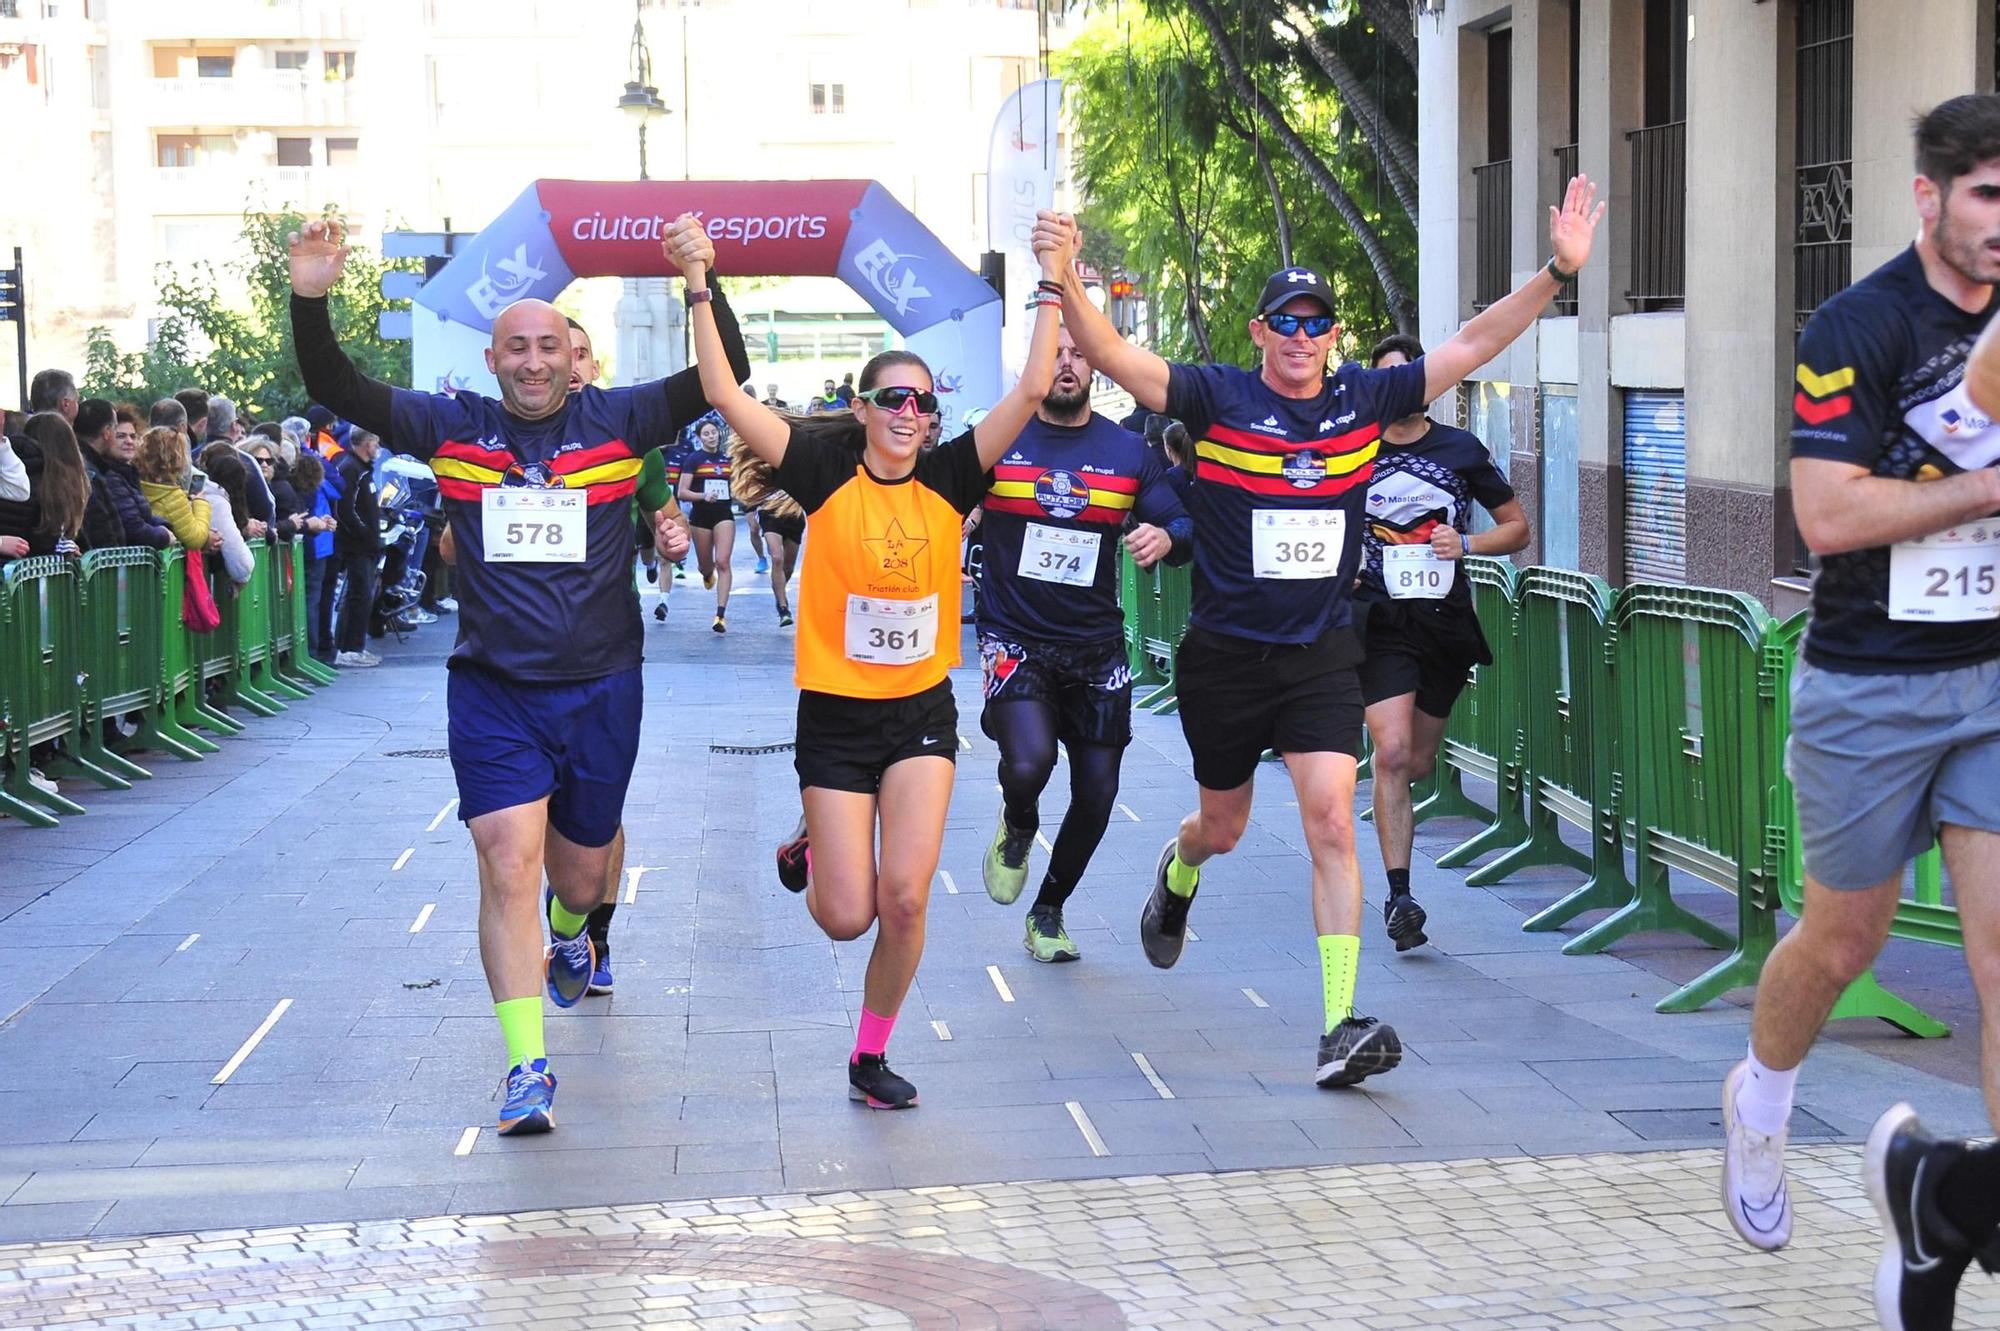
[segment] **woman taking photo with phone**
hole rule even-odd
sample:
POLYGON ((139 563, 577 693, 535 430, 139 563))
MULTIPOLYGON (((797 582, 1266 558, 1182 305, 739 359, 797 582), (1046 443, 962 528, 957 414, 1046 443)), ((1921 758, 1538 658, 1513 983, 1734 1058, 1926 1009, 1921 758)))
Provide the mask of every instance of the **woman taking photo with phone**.
MULTIPOLYGON (((950 669, 959 662, 959 532, 963 517, 984 499, 987 472, 1020 433, 1053 382, 1060 297, 1036 290, 1036 320, 1027 365, 1018 383, 974 430, 923 452, 939 407, 931 373, 920 357, 906 351, 884 351, 865 364, 853 404, 811 417, 783 416, 737 389, 708 300, 707 279, 715 250, 697 219, 685 215, 671 227, 663 249, 685 277, 703 388, 737 436, 737 467, 748 472, 746 495, 782 488, 804 510, 809 531, 801 562, 795 666, 799 696, 795 758, 806 815, 805 896, 813 919, 834 940, 853 939, 879 925, 866 973, 858 1038, 849 1061, 850 1096, 876 1109, 915 1106, 918 1091, 886 1065, 886 1044, 923 952, 927 904, 950 800, 958 738, 950 669)), ((1059 270, 1067 256, 1044 254, 1043 268, 1059 270)))

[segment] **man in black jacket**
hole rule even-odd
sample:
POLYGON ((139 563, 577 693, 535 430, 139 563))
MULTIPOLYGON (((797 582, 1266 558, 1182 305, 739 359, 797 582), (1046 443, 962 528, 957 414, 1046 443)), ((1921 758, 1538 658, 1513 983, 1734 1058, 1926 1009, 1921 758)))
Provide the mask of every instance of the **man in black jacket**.
POLYGON ((336 633, 336 667, 366 668, 380 665, 380 658, 366 649, 367 626, 375 595, 378 557, 381 549, 379 513, 373 479, 373 463, 381 445, 378 436, 356 427, 336 466, 343 487, 336 510, 335 555, 338 570, 346 574, 347 588, 336 633))
POLYGON ((138 443, 136 427, 121 427, 114 406, 103 398, 84 399, 77 411, 75 426, 90 484, 90 494, 84 517, 84 544, 91 549, 133 545, 164 549, 173 544, 172 531, 151 512, 131 461, 138 443))

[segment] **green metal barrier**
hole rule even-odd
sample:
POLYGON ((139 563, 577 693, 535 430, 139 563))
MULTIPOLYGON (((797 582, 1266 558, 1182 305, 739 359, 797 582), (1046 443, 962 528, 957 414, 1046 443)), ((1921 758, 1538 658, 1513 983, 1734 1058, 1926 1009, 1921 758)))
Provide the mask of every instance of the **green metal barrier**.
POLYGON ((149 547, 119 547, 88 552, 80 563, 81 629, 81 723, 74 742, 77 752, 99 766, 133 779, 150 779, 151 772, 110 749, 105 730, 114 718, 130 714, 150 716, 158 710, 161 695, 158 663, 161 651, 157 556, 149 547))
POLYGON ((269 542, 251 542, 252 572, 250 580, 231 594, 218 587, 217 600, 222 620, 218 635, 226 640, 231 654, 224 676, 227 700, 260 715, 275 716, 287 708, 273 693, 268 667, 271 643, 270 589, 272 566, 269 542))
POLYGON ((1632 828, 1637 881, 1631 900, 1614 914, 1569 942, 1563 950, 1572 955, 1595 952, 1637 931, 1682 932, 1730 952, 1726 959, 1655 1006, 1662 1012, 1694 1010, 1733 988, 1754 983, 1775 938, 1776 886, 1765 855, 1768 806, 1764 770, 1775 705, 1763 649, 1772 623, 1763 606, 1748 595, 1640 582, 1625 589, 1614 608, 1615 664, 1623 720, 1619 760, 1632 828), (1735 937, 1673 901, 1668 875, 1672 868, 1736 893, 1738 919, 1735 937))
POLYGON ((74 741, 82 725, 81 572, 76 560, 49 556, 14 560, 0 572, 0 642, 11 655, 0 661, 0 674, 9 677, 6 759, 0 785, 11 797, 8 808, 31 804, 57 814, 82 814, 85 807, 61 795, 43 791, 29 780, 32 746, 55 740, 73 741, 46 766, 52 773, 82 776, 112 789, 130 789, 130 781, 77 753, 74 741))
MULTIPOLYGON (((1789 733, 1791 683, 1808 616, 1803 611, 1773 628, 1766 645, 1767 669, 1778 704, 1766 756, 1767 778, 1776 819, 1770 830, 1770 849, 1781 905, 1798 918, 1804 912, 1804 875, 1797 809, 1783 756, 1789 733)), ((1910 873, 1912 895, 1899 903, 1890 932, 1896 937, 1963 948, 1963 936, 1956 908, 1943 903, 1941 854, 1935 845, 1915 861, 1910 873)), ((1828 1018, 1871 1017, 1882 1019, 1915 1036, 1934 1039, 1950 1034, 1949 1026, 1880 985, 1872 967, 1847 986, 1828 1018)))
POLYGON ((1120 580, 1119 591, 1128 664, 1135 683, 1142 688, 1156 688, 1170 679, 1170 673, 1154 660, 1146 645, 1157 616, 1157 600, 1152 591, 1150 574, 1140 569, 1121 545, 1119 551, 1120 580))
POLYGON ((193 675, 192 686, 186 696, 182 720, 189 725, 199 725, 218 734, 241 734, 245 725, 210 704, 207 685, 210 680, 225 680, 235 668, 235 650, 230 618, 235 592, 227 576, 218 577, 208 570, 206 558, 189 559, 186 575, 206 577, 222 617, 221 625, 210 633, 198 634, 185 630, 193 675))
POLYGON ((1162 563, 1149 570, 1138 569, 1127 552, 1120 551, 1120 594, 1125 616, 1125 636, 1128 660, 1136 685, 1134 707, 1168 715, 1177 710, 1177 692, 1173 677, 1173 664, 1180 635, 1186 628, 1190 602, 1190 575, 1187 567, 1171 568, 1162 563))
POLYGON ((1517 845, 1529 830, 1521 815, 1520 744, 1518 617, 1515 613, 1517 570, 1504 560, 1473 556, 1462 561, 1459 569, 1471 588, 1474 607, 1494 658, 1492 665, 1473 667, 1468 685, 1449 717, 1428 796, 1412 808, 1413 825, 1438 816, 1462 816, 1488 820, 1488 827, 1437 857, 1438 866, 1458 868, 1495 849, 1517 845), (1495 807, 1489 810, 1466 795, 1461 781, 1467 774, 1495 783, 1495 807))
POLYGON ((1530 865, 1568 864, 1590 875, 1583 884, 1523 923, 1524 932, 1555 930, 1586 911, 1621 907, 1634 893, 1625 871, 1618 803, 1618 705, 1613 673, 1611 625, 1617 594, 1603 579, 1569 570, 1536 567, 1524 571, 1517 585, 1520 667, 1516 686, 1522 743, 1521 773, 1527 834, 1515 847, 1467 877, 1470 885, 1489 886, 1530 865), (1590 837, 1591 853, 1582 855, 1561 839, 1563 822, 1583 830, 1590 837))
MULTIPOLYGON (((162 705, 154 724, 157 735, 191 751, 196 757, 220 751, 218 745, 188 727, 199 722, 196 712, 200 697, 199 682, 191 649, 191 638, 182 619, 183 596, 190 558, 184 550, 177 548, 161 553, 159 585, 162 649, 159 668, 162 705)), ((192 561, 199 568, 202 556, 193 554, 192 561)))
POLYGON ((300 664, 308 655, 304 616, 300 613, 306 589, 304 579, 303 540, 276 542, 273 554, 273 594, 271 600, 271 666, 274 676, 284 684, 287 697, 305 698, 320 681, 300 664))
POLYGON ((294 594, 290 600, 294 651, 291 662, 294 674, 316 684, 331 684, 337 677, 337 672, 312 656, 309 650, 311 639, 308 627, 308 617, 317 609, 307 603, 305 573, 307 565, 306 540, 292 542, 290 557, 294 574, 294 594))
POLYGON ((269 562, 265 659, 262 666, 269 685, 267 691, 280 698, 300 700, 311 696, 310 682, 294 675, 288 667, 300 640, 295 638, 293 600, 304 593, 292 558, 295 541, 277 540, 263 546, 269 562))

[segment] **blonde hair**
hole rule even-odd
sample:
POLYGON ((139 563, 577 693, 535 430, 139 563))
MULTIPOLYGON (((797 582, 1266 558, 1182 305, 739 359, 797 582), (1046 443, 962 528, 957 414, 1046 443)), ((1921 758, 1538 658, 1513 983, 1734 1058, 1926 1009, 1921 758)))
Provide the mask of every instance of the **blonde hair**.
POLYGON ((155 427, 146 431, 141 439, 133 461, 142 479, 157 484, 178 485, 191 469, 191 460, 186 437, 178 430, 168 427, 155 427))

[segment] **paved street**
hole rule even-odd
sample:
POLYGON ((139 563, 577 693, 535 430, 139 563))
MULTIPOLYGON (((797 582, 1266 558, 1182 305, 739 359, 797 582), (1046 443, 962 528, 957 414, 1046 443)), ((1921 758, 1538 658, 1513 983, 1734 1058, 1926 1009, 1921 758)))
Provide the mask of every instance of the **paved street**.
MULTIPOLYGON (((966 741, 924 963, 891 1049, 924 1098, 914 1113, 869 1115, 846 1100, 844 1079, 866 947, 830 944, 771 875, 769 851, 798 813, 789 752, 745 752, 791 739, 790 645, 744 559, 727 637, 707 631, 711 596, 684 582, 665 626, 650 620, 644 756, 627 809, 630 866, 614 937, 619 992, 549 1018, 561 1126, 549 1137, 502 1143, 491 1132, 502 1052, 476 950, 474 868, 443 753, 444 623, 384 652, 388 663, 262 722, 201 765, 166 765, 129 793, 86 792, 90 814, 43 833, 0 822, 0 1055, 12 1076, 0 1102, 0 1325, 473 1326, 536 1322, 591 1299, 593 1326, 995 1326, 1730 1326, 1762 1306, 1761 1326, 1861 1326, 1875 1227, 1855 1177, 1855 1140, 1892 1098, 1910 1098, 1940 1131, 1986 1132, 1976 1081, 1976 1022, 1956 954, 1899 946, 1883 976, 1946 1010, 1959 1036, 1925 1045, 1853 1023, 1814 1055, 1800 1087, 1799 1240, 1776 1259, 1737 1246, 1714 1206, 1717 1084, 1745 1044, 1742 1000, 1664 1017, 1651 1004, 1714 954, 1638 940, 1613 957, 1562 958, 1559 935, 1522 935, 1519 920, 1576 880, 1556 870, 1483 891, 1429 862, 1471 825, 1426 824, 1414 877, 1436 947, 1398 958, 1369 921, 1358 1002, 1403 1033, 1406 1065, 1362 1091, 1322 1093, 1309 1082, 1321 1008, 1295 811, 1279 769, 1266 768, 1249 836, 1205 881, 1187 956, 1171 973, 1146 966, 1133 934, 1153 860, 1193 792, 1176 721, 1142 716, 1109 837, 1067 916, 1083 962, 1039 967, 1020 948, 1021 913, 986 900, 978 870, 999 806, 972 670, 957 676, 966 741)), ((2000 1311, 1977 1276, 1960 1306, 2000 1311)), ((1043 808, 1052 833, 1067 776, 1060 770, 1043 808)), ((1380 891, 1372 833, 1363 832, 1363 872, 1380 891)))

